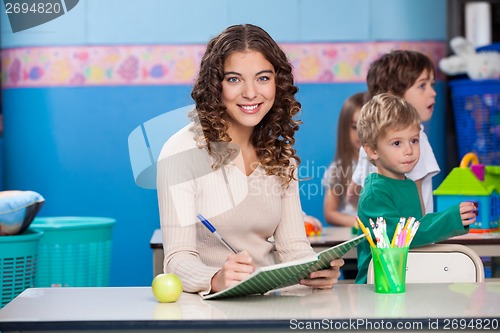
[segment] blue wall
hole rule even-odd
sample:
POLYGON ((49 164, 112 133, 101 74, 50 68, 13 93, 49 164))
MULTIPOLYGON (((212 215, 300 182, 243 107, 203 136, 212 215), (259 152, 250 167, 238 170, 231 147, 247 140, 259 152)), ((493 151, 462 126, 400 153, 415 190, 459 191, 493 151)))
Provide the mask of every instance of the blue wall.
MULTIPOLYGON (((113 237, 112 285, 149 285, 152 278, 151 251, 148 244, 153 230, 159 226, 155 191, 140 189, 134 184, 128 156, 127 139, 129 133, 139 124, 162 113, 191 103, 189 86, 122 86, 118 87, 62 87, 3 89, 2 106, 5 120, 4 149, 4 181, 6 189, 28 189, 40 192, 47 199, 40 216, 84 215, 89 216, 109 216, 117 219, 113 237)), ((446 41, 446 0, 259 0, 248 2, 225 0, 191 0, 177 1, 145 0, 140 2, 119 0, 82 0, 75 8, 58 19, 25 31, 12 34, 4 10, 1 14, 2 48, 61 45, 80 45, 203 44, 230 24, 249 22, 263 26, 278 42, 413 41, 446 41)), ((334 155, 336 122, 342 101, 352 93, 365 89, 364 83, 344 83, 340 84, 299 84, 299 98, 304 108, 300 117, 305 122, 297 136, 297 148, 303 161, 300 177, 314 177, 301 183, 303 206, 307 213, 322 217, 322 196, 319 184, 323 171, 334 155)), ((444 84, 439 82, 437 111, 427 128, 440 165, 444 165, 444 84)))
POLYGON ((142 189, 135 185, 129 161, 127 137, 134 128, 146 120, 175 108, 191 103, 189 96, 190 87, 123 87, 24 89, 9 89, 4 91, 6 140, 11 143, 5 147, 7 184, 8 189, 28 189, 39 192, 47 201, 38 216, 103 216, 117 218, 113 233, 113 250, 111 284, 116 285, 142 285, 150 283, 152 271, 149 243, 153 230, 159 226, 156 191, 142 189))
POLYGON ((278 42, 350 41, 413 40, 446 40, 446 0, 271 0, 254 0, 250 2, 227 0, 143 0, 139 1, 125 0, 81 0, 76 7, 61 17, 40 26, 13 34, 4 10, 0 14, 0 25, 2 33, 1 44, 4 48, 24 46, 124 44, 181 44, 204 43, 231 24, 251 23, 263 26, 278 42))

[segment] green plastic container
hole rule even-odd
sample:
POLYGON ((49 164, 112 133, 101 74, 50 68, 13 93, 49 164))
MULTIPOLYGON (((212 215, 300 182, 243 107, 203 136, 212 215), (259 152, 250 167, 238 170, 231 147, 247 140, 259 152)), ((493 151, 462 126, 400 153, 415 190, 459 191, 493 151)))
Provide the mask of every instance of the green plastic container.
POLYGON ((33 219, 32 226, 44 232, 40 242, 37 272, 35 283, 35 287, 94 287, 109 286, 112 244, 112 228, 115 223, 115 219, 103 217, 46 217, 33 219))
POLYGON ((36 270, 37 266, 37 257, 39 249, 39 242, 44 232, 30 228, 23 233, 19 235, 0 236, 0 274, 1 296, 0 309, 4 306, 27 288, 34 287, 35 283, 36 270))
POLYGON ((375 292, 380 293, 388 294, 395 293, 404 293, 406 285, 406 272, 408 252, 409 248, 405 247, 401 248, 396 247, 394 248, 371 248, 375 281, 375 292))

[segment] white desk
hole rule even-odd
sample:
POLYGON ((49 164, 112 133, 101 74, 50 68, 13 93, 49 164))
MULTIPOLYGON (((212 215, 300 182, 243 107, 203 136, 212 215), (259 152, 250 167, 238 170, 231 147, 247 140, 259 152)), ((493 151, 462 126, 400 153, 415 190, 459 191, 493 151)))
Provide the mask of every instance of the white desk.
MULTIPOLYGON (((451 238, 440 243, 461 244, 467 246, 477 253, 479 256, 496 257, 500 257, 500 232, 493 233, 475 234, 471 233, 464 235, 451 238)), ((353 237, 350 227, 325 227, 321 236, 308 237, 312 246, 318 252, 332 246, 337 245, 353 237)), ((163 260, 164 256, 163 249, 162 238, 160 229, 156 229, 154 232, 150 241, 150 246, 153 251, 153 276, 155 276, 163 271, 163 260)), ((356 249, 352 249, 343 257, 346 259, 357 259, 357 254, 356 249)))
MULTIPOLYGON (((28 289, 0 310, 0 331, 5 333, 15 331, 56 331, 61 332, 89 330, 93 332, 106 331, 180 331, 184 332, 199 331, 209 332, 216 331, 290 331, 292 326, 305 325, 305 321, 327 324, 332 330, 348 323, 366 326, 357 328, 371 328, 366 325, 381 325, 382 321, 387 325, 422 325, 421 327, 413 326, 413 331, 432 331, 428 325, 451 325, 453 319, 481 318, 484 327, 487 318, 493 331, 500 329, 500 282, 444 284, 408 284, 406 293, 389 295, 375 294, 373 285, 362 285, 348 284, 336 285, 333 289, 320 291, 298 286, 291 288, 280 296, 275 294, 222 300, 204 301, 196 294, 184 293, 176 303, 158 303, 153 297, 149 287, 114 288, 54 288, 28 289)), ((383 331, 380 326, 372 326, 372 330, 383 331)))

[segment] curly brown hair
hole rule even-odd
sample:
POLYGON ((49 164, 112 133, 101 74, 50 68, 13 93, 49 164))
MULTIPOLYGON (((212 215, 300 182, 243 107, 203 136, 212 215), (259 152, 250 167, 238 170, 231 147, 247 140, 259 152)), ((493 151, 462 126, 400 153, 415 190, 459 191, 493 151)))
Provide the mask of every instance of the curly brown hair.
POLYGON ((407 50, 395 50, 383 55, 370 65, 367 75, 367 82, 369 98, 382 93, 390 93, 402 97, 405 93, 417 80, 425 69, 430 73, 435 74, 434 66, 431 59, 420 52, 407 50))
POLYGON ((285 53, 265 30, 257 26, 248 24, 230 26, 209 42, 201 62, 198 78, 196 80, 191 95, 197 107, 189 115, 194 124, 193 130, 196 134, 196 140, 199 147, 206 147, 215 161, 212 167, 216 169, 229 162, 234 151, 230 149, 217 149, 222 146, 214 143, 230 142, 232 138, 228 134, 227 110, 222 100, 222 84, 224 77, 224 65, 227 58, 234 52, 256 51, 262 54, 273 66, 275 71, 276 89, 275 101, 271 109, 254 129, 250 140, 255 149, 259 160, 268 175, 274 175, 280 178, 282 184, 285 188, 294 177, 294 172, 300 163, 300 158, 296 155, 296 151, 293 147, 295 141, 294 134, 299 128, 300 121, 293 118, 301 110, 301 104, 294 98, 299 89, 294 85, 294 79, 291 65, 285 53))

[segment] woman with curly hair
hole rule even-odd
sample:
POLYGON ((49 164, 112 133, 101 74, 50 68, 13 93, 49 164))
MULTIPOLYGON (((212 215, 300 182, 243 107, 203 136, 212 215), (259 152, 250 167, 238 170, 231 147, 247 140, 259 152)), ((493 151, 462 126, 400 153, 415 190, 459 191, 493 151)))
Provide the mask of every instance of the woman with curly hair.
MULTIPOLYGON (((165 256, 164 271, 177 274, 183 282, 184 291, 206 294, 226 289, 244 279, 258 267, 315 255, 305 234, 297 178, 297 167, 300 161, 293 146, 295 142, 294 136, 300 122, 294 118, 302 105, 294 98, 298 90, 294 84, 292 68, 285 54, 273 39, 260 27, 246 24, 229 27, 208 43, 192 93, 197 108, 190 113, 191 123, 169 139, 165 144, 158 160, 157 182, 159 206, 165 256), (236 251, 232 251, 197 220, 198 213, 207 218, 222 236, 236 251)), ((343 259, 332 261, 330 269, 315 272, 300 284, 320 288, 331 288, 337 281, 343 259)))

